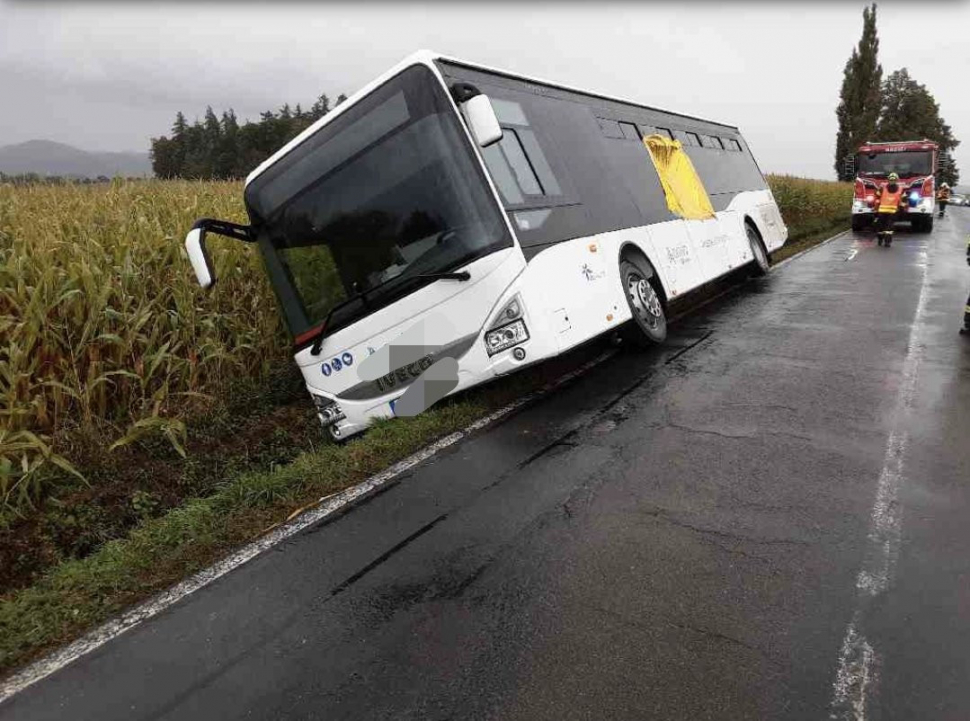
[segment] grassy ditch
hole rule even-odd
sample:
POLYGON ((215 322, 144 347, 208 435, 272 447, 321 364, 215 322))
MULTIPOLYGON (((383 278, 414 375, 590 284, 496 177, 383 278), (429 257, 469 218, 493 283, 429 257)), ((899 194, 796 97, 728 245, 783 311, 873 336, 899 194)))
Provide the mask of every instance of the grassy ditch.
MULTIPOLYGON (((196 288, 180 245, 181 232, 199 215, 240 218, 239 184, 152 181, 97 187, 0 188, 0 379, 0 494, 0 673, 10 670, 208 564, 315 500, 351 485, 559 374, 578 358, 561 359, 453 398, 416 418, 380 423, 363 437, 338 447, 321 432, 291 360, 272 297, 251 248, 229 243, 216 251, 222 286, 207 297, 196 288)), ((851 186, 774 175, 769 180, 790 231, 791 242, 775 258, 802 249, 847 226, 851 186)))

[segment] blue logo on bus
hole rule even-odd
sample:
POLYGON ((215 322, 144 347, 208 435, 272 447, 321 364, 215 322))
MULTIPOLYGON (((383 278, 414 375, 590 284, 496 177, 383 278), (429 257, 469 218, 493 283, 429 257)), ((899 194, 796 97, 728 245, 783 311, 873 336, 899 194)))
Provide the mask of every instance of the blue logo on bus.
POLYGON ((339 358, 333 358, 331 361, 332 369, 333 367, 334 372, 339 372, 343 367, 341 362, 339 358))
POLYGON ((324 362, 321 367, 321 371, 324 376, 328 377, 331 375, 332 371, 330 364, 326 362, 324 362))
POLYGON ((349 352, 344 352, 341 357, 344 366, 349 366, 353 364, 353 355, 349 352))

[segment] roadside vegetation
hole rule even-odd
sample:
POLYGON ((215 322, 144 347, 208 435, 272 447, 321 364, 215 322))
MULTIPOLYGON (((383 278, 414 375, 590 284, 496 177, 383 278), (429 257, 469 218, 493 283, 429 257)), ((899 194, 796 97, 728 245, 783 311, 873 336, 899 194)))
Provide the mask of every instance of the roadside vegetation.
POLYGON ((789 230, 789 238, 785 246, 773 256, 773 261, 778 262, 848 227, 853 190, 852 183, 815 180, 783 175, 769 176, 770 187, 789 230))
MULTIPOLYGON (((289 355, 289 344, 254 248, 228 240, 213 247, 220 283, 208 294, 197 288, 182 247, 183 234, 197 216, 244 220, 239 183, 204 181, 117 181, 106 185, 0 186, 0 662, 1 673, 78 634, 138 600, 177 581, 325 495, 339 491, 547 381, 577 359, 558 360, 451 399, 416 418, 381 423, 362 438, 337 446, 322 432, 289 355)), ((852 185, 775 176, 769 180, 791 234, 790 254, 847 227, 852 185)))

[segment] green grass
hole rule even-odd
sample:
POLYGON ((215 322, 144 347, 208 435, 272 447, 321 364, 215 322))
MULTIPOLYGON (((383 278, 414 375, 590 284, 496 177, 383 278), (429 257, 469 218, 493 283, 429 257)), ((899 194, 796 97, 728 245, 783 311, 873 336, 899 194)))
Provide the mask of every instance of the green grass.
MULTIPOLYGON (((224 394, 219 402, 207 404, 203 414, 192 416, 188 405, 172 406, 185 426, 186 459, 163 460, 173 452, 164 439, 152 435, 114 453, 124 453, 104 466, 86 456, 104 457, 105 438, 99 437, 87 448, 84 436, 76 436, 63 447, 82 469, 94 468, 89 481, 100 488, 114 478, 124 504, 103 506, 80 503, 58 504, 56 494, 35 508, 42 519, 65 513, 75 526, 92 522, 112 529, 79 554, 54 552, 44 571, 0 597, 0 673, 7 671, 80 634, 136 602, 202 568, 325 495, 347 488, 433 441, 464 426, 561 372, 575 358, 558 360, 453 398, 413 419, 379 422, 363 437, 339 446, 329 442, 315 424, 295 372, 282 390, 245 395, 219 375, 213 377, 213 391, 224 394), (251 457, 232 444, 234 437, 247 434, 271 436, 279 420, 275 415, 296 405, 287 421, 300 429, 251 457), (160 488, 138 472, 142 466, 154 469, 150 477, 170 472, 172 480, 160 488), (78 509, 86 508, 109 517, 87 521, 78 509), (111 514, 125 508, 128 520, 111 526, 111 514)), ((791 244, 774 257, 802 249, 847 226, 852 186, 776 176, 769 181, 790 230, 791 244)), ((255 362, 249 367, 234 366, 244 373, 252 370, 249 388, 266 388, 265 366, 255 362)), ((175 381, 190 382, 185 359, 178 351, 167 371, 175 381)), ((76 494, 89 492, 80 481, 61 481, 76 494)), ((247 313, 266 319, 265 312, 247 304, 247 313)), ((142 347, 132 358, 151 350, 142 347)))

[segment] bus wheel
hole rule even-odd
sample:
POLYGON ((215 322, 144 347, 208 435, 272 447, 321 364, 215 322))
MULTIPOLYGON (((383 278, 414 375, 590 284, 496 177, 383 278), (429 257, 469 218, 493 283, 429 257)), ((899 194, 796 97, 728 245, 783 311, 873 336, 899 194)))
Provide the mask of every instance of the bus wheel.
POLYGON ((770 262, 763 244, 757 231, 751 224, 746 222, 745 225, 747 237, 749 242, 754 259, 753 270, 753 275, 760 276, 766 275, 770 266, 770 262))
POLYGON ((650 278, 654 275, 644 261, 636 257, 629 257, 620 261, 620 276, 625 295, 634 320, 624 330, 624 338, 632 344, 639 347, 646 347, 663 342, 666 338, 667 324, 662 302, 650 278))

